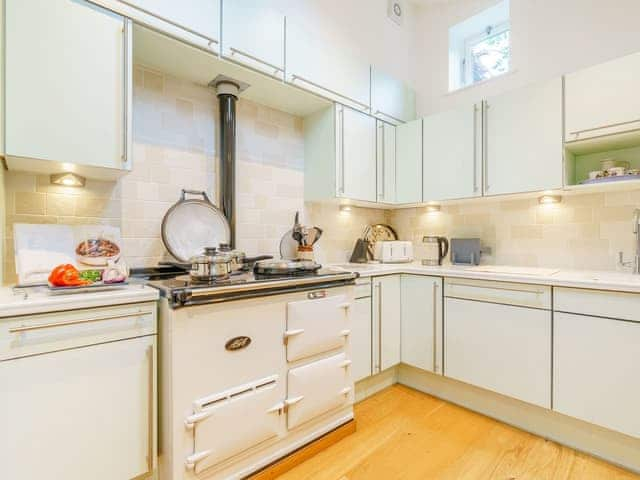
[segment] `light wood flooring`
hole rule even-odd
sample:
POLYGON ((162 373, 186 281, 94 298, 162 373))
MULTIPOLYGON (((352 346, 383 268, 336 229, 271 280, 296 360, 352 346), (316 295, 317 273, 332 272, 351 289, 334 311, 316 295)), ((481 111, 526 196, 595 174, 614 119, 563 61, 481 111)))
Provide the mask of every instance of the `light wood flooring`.
POLYGON ((278 480, 401 480, 423 479, 472 480, 480 479, 519 480, 525 479, 546 480, 605 480, 640 479, 640 476, 579 452, 509 426, 489 418, 400 385, 395 385, 356 405, 357 431, 279 477, 278 480))

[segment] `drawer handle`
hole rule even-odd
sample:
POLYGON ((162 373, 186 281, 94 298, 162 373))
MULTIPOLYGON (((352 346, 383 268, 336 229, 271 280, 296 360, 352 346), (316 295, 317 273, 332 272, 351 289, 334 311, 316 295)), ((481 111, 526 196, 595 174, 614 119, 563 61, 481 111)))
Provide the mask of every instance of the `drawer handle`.
POLYGON ((213 415, 213 410, 208 410, 210 411, 205 411, 194 414, 186 418, 184 423, 186 428, 190 430, 194 428, 196 424, 208 418, 213 415))
POLYGON ((109 316, 92 319, 73 320, 64 322, 23 326, 9 329, 9 333, 13 334, 44 329, 62 327, 103 321, 119 319, 126 319, 136 315, 140 315, 144 313, 142 310, 129 315, 124 315, 122 314, 113 316, 109 316))
POLYGON ((204 459, 212 454, 212 450, 206 450, 204 451, 195 453, 191 455, 186 458, 185 465, 188 470, 193 470, 198 462, 204 459))
POLYGON ((527 293, 539 295, 546 293, 542 290, 529 290, 505 287, 485 286, 469 284, 461 283, 451 283, 449 284, 452 288, 458 286, 476 288, 490 290, 497 290, 518 292, 523 293, 527 293))

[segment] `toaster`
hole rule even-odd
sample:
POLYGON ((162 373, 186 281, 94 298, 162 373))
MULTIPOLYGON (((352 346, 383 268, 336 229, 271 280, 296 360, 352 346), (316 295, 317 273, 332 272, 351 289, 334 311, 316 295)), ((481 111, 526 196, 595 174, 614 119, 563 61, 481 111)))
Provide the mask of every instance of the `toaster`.
POLYGON ((409 241, 377 241, 374 246, 374 253, 373 255, 374 259, 383 263, 400 263, 413 261, 413 244, 409 241))

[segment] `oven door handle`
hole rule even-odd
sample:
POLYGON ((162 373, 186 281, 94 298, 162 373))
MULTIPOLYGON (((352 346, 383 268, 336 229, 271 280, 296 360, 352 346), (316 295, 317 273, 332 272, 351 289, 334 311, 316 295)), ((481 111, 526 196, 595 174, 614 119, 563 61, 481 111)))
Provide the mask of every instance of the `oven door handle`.
POLYGON ((185 427, 188 429, 193 429, 196 424, 208 418, 213 415, 213 410, 207 410, 209 411, 204 411, 188 416, 185 420, 185 427))
POLYGON ((191 455, 187 456, 185 461, 185 465, 188 470, 194 470, 198 462, 206 458, 212 454, 212 450, 206 450, 201 452, 197 452, 191 455))
POLYGON ((293 330, 288 330, 284 332, 284 345, 288 345, 289 338, 295 336, 299 335, 305 332, 305 330, 303 329, 295 329, 293 330))

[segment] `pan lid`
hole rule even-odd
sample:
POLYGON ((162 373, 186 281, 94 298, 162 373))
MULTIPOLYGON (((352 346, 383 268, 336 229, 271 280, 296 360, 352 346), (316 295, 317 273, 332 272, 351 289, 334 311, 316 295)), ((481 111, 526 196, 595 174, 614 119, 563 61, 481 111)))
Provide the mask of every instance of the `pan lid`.
POLYGON ((168 252, 179 261, 186 263, 192 258, 202 253, 205 248, 217 246, 221 243, 229 243, 230 237, 230 226, 222 211, 212 204, 204 191, 183 190, 179 201, 170 208, 165 215, 162 222, 161 233, 163 243, 168 252), (186 198, 187 194, 200 196, 200 199, 186 198))

